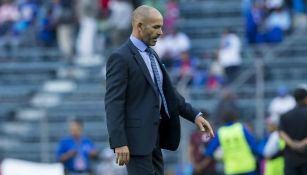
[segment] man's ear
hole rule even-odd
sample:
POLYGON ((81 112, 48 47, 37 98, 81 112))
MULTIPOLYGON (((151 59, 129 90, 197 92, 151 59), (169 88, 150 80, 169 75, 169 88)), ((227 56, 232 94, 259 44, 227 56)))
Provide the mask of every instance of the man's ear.
POLYGON ((141 32, 144 26, 144 24, 140 22, 138 23, 137 24, 137 28, 139 32, 141 32))

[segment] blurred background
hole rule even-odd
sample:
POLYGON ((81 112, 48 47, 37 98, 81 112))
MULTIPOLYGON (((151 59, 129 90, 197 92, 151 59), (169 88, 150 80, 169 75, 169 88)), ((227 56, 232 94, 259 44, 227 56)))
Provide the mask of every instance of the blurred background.
MULTIPOLYGON (((130 0, 0 0, 0 161, 11 158, 41 163, 56 163, 58 159, 60 141, 71 133, 70 121, 74 119, 82 120, 82 133, 92 141, 97 154, 90 164, 93 175, 122 174, 112 172, 119 167, 106 169, 107 162, 113 162, 113 152, 109 150, 104 107, 105 79, 105 63, 110 53, 130 36, 131 28, 131 14, 134 8, 142 4, 151 5, 160 10, 164 17, 164 34, 154 48, 167 68, 177 88, 192 105, 208 113, 215 130, 221 125, 224 112, 234 111, 238 119, 250 129, 259 144, 269 135, 266 129, 267 119, 271 116, 279 116, 295 106, 291 93, 297 85, 305 82, 307 74, 307 31, 306 0, 130 0)), ((180 147, 176 152, 164 151, 165 167, 165 174, 191 175, 193 158, 205 156, 205 140, 197 136, 194 125, 183 120, 182 125, 182 137, 180 147)), ((221 162, 217 161, 213 167, 217 175, 223 172, 221 162)))

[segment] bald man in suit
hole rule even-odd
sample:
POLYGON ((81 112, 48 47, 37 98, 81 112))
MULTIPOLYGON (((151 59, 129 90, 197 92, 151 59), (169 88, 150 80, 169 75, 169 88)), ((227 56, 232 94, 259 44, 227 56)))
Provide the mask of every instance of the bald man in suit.
POLYGON ((107 62, 106 87, 105 105, 110 146, 116 152, 116 160, 119 165, 126 165, 129 175, 163 175, 163 159, 161 149, 176 150, 178 147, 180 139, 180 116, 196 124, 200 130, 207 133, 209 137, 213 137, 213 132, 211 126, 204 117, 204 115, 192 107, 176 90, 172 85, 169 77, 164 67, 159 60, 157 55, 150 46, 154 46, 159 38, 162 34, 163 18, 160 12, 152 7, 143 5, 135 9, 132 20, 133 30, 129 39, 121 46, 116 51, 112 53, 107 62))

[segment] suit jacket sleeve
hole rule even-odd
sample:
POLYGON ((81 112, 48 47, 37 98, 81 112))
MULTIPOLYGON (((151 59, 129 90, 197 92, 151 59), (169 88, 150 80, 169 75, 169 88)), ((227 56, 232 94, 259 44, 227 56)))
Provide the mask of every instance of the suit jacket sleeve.
POLYGON ((110 140, 109 140, 111 148, 115 148, 127 145, 127 140, 125 130, 125 116, 126 92, 128 80, 128 68, 123 57, 119 54, 112 54, 108 60, 106 70, 106 84, 105 105, 107 122, 107 126, 110 140))
POLYGON ((180 116, 181 116, 186 119, 192 122, 193 124, 195 120, 195 118, 198 114, 199 112, 195 111, 197 110, 195 109, 190 105, 192 104, 187 103, 184 98, 184 97, 181 96, 175 88, 174 89, 176 96, 178 104, 178 109, 180 116))

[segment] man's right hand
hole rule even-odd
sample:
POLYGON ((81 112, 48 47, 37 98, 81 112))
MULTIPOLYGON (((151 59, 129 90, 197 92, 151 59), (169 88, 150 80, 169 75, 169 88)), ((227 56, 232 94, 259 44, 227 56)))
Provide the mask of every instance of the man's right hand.
POLYGON ((116 163, 120 166, 122 166, 128 164, 130 158, 130 154, 129 151, 128 146, 123 146, 121 147, 115 148, 116 159, 116 163))

